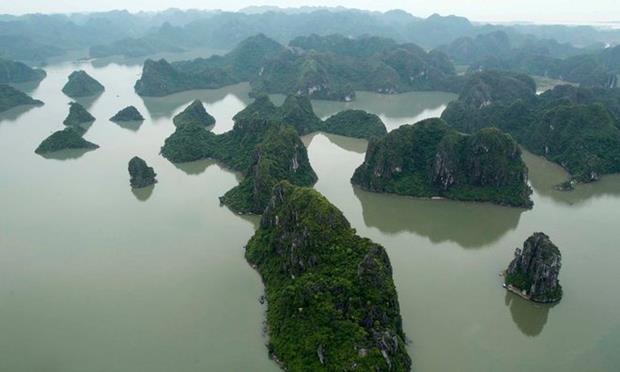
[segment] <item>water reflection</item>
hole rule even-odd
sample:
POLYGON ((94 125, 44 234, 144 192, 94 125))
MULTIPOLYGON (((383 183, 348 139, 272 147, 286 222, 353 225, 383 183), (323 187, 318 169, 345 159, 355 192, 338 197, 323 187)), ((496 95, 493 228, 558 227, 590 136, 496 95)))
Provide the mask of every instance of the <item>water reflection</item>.
POLYGON ((231 95, 243 103, 243 106, 247 105, 252 101, 248 95, 249 89, 249 84, 244 83, 233 85, 218 89, 202 90, 194 90, 177 93, 163 97, 141 97, 147 110, 153 119, 166 118, 171 118, 174 112, 181 107, 187 105, 197 99, 208 105, 222 100, 228 96, 231 95))
POLYGON ((537 194, 550 198, 556 202, 568 205, 574 205, 583 203, 592 198, 609 195, 614 196, 620 195, 620 174, 609 175, 605 176, 599 181, 587 184, 580 184, 576 186, 575 190, 567 192, 554 190, 554 186, 568 179, 568 175, 566 171, 558 165, 524 150, 523 153, 523 158, 529 170, 529 174, 530 184, 537 194))
POLYGON ((103 92, 100 93, 92 96, 84 97, 79 97, 71 98, 74 100, 85 108, 88 109, 102 96, 103 92))
POLYGON ((143 122, 144 121, 122 121, 118 122, 112 122, 122 128, 135 132, 138 131, 141 126, 143 122))
POLYGON ((326 137, 329 141, 344 150, 360 154, 364 154, 366 151, 368 143, 367 140, 348 137, 343 136, 329 133, 321 132, 316 132, 302 137, 302 141, 307 148, 313 140, 315 136, 321 134, 326 137))
POLYGON ((75 160, 80 158, 89 152, 96 150, 97 149, 65 149, 67 150, 62 150, 48 153, 40 154, 43 158, 48 159, 64 161, 69 160, 75 160))
POLYGON ((525 335, 532 337, 538 336, 542 331, 547 322, 550 309, 555 305, 551 304, 539 304, 528 301, 513 293, 506 291, 505 300, 505 304, 509 309, 513 320, 521 332, 525 335))
POLYGON ((485 203, 470 203, 445 200, 435 200, 419 199, 395 195, 367 192, 353 186, 353 192, 362 205, 364 223, 369 227, 374 227, 387 234, 394 234, 404 232, 408 232, 427 237, 432 243, 453 242, 464 248, 479 248, 490 244, 496 241, 509 231, 515 229, 519 222, 523 209, 503 207, 485 203))
POLYGON ((22 115, 36 107, 40 107, 42 105, 23 105, 1 112, 0 115, 0 123, 5 122, 9 122, 16 121, 22 115))
POLYGON ((188 175, 197 175, 201 174, 210 166, 217 163, 214 160, 206 159, 204 160, 200 160, 191 162, 179 163, 172 163, 176 168, 181 170, 188 175))
POLYGON ((153 192, 155 185, 149 185, 151 186, 135 189, 137 188, 131 188, 131 190, 136 199, 140 201, 140 202, 144 202, 148 200, 151 196, 153 192))
POLYGON ((10 84, 10 85, 19 90, 25 93, 30 95, 32 92, 38 88, 44 78, 39 80, 20 83, 14 83, 10 84))
POLYGON ((220 55, 226 54, 228 50, 223 50, 207 48, 195 48, 189 50, 177 52, 164 52, 138 57, 126 57, 121 55, 117 55, 108 57, 92 59, 91 63, 96 69, 104 68, 111 64, 115 64, 125 66, 135 66, 142 65, 146 59, 158 60, 163 58, 170 62, 200 58, 207 58, 215 54, 220 55))
POLYGON ((441 92, 411 92, 395 95, 386 95, 369 92, 356 92, 356 99, 351 102, 313 101, 313 107, 318 116, 322 118, 326 118, 340 111, 347 109, 362 109, 380 116, 389 131, 407 123, 414 123, 420 120, 432 117, 438 117, 449 102, 457 98, 456 94, 441 92))

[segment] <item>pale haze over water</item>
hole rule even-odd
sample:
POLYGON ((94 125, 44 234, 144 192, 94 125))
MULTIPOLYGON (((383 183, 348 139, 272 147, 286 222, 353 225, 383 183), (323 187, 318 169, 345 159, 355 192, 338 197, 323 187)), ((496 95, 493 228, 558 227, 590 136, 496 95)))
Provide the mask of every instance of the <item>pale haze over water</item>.
POLYGON ((513 0, 499 1, 477 0, 464 1, 456 0, 432 1, 416 1, 400 0, 385 2, 366 0, 344 0, 338 1, 316 0, 282 0, 260 1, 234 0, 225 1, 175 0, 128 1, 118 0, 62 0, 58 1, 36 0, 0 1, 0 12, 5 14, 82 12, 126 9, 132 12, 162 10, 170 8, 191 9, 218 9, 235 11, 250 6, 271 6, 288 7, 311 6, 341 6, 351 8, 385 11, 392 9, 402 9, 416 16, 425 17, 435 13, 446 15, 454 14, 467 17, 474 21, 503 22, 516 21, 542 23, 589 24, 605 26, 613 25, 617 27, 620 20, 620 7, 617 0, 593 0, 589 1, 577 0, 513 0))

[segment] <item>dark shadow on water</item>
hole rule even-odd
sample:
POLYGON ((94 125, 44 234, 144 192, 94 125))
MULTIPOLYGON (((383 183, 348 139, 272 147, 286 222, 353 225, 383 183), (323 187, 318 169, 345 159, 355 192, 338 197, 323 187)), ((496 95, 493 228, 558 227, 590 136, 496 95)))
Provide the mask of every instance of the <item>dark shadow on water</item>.
POLYGON ((80 158, 87 153, 97 149, 65 149, 67 150, 62 150, 50 153, 40 154, 43 158, 63 161, 70 160, 75 160, 80 158))
POLYGON ((513 293, 506 291, 505 300, 505 304, 509 309, 514 322, 522 333, 527 336, 534 337, 540 334, 548 320, 550 309, 556 305, 552 304, 540 304, 529 301, 513 293))
POLYGON ((102 96, 103 92, 92 96, 84 97, 78 97, 74 98, 68 97, 74 100, 76 102, 81 104, 86 109, 88 109, 102 96))
POLYGON ((19 90, 25 93, 30 95, 32 92, 38 88, 41 82, 44 78, 39 80, 20 83, 14 83, 10 84, 10 85, 19 90))
POLYGON ((0 123, 5 122, 11 122, 16 121, 19 117, 33 109, 43 105, 23 105, 5 111, 0 113, 0 123))
POLYGON ((136 188, 131 188, 131 191, 135 198, 141 202, 144 202, 148 200, 151 196, 153 192, 155 186, 154 184, 147 187, 135 189, 136 188))
POLYGON ((209 159, 200 160, 191 162, 181 163, 172 163, 176 168, 181 170, 188 175, 199 175, 203 173, 209 166, 216 164, 216 161, 209 159))
POLYGON ((367 149, 368 145, 368 141, 363 139, 349 137, 333 134, 321 132, 330 142, 345 150, 361 154, 365 153, 367 149))
POLYGON ((141 97, 146 108, 150 115, 153 119, 168 118, 172 118, 174 111, 189 104, 195 99, 199 99, 205 104, 210 104, 221 100, 230 94, 232 94, 247 105, 252 101, 248 95, 250 85, 246 83, 242 83, 217 89, 200 90, 196 90, 181 92, 162 97, 141 97))
POLYGON ((369 227, 374 227, 387 234, 395 234, 403 232, 408 232, 427 237, 432 243, 453 242, 464 248, 480 248, 488 245, 496 241, 509 231, 515 229, 519 222, 523 209, 497 206, 487 203, 470 203, 445 200, 437 200, 419 199, 403 196, 367 192, 353 186, 353 192, 362 205, 364 223, 369 227))
POLYGON ((145 121, 120 121, 122 122, 111 121, 115 124, 122 128, 135 132, 137 132, 143 123, 145 121))
POLYGON ((523 158, 528 167, 530 184, 537 194, 544 197, 550 198, 555 202, 567 205, 577 205, 594 198, 608 195, 611 196, 620 196, 620 174, 609 175, 602 177, 599 181, 587 184, 578 184, 574 191, 559 191, 554 189, 554 186, 567 180, 568 176, 567 172, 558 165, 526 151, 523 151, 523 158))

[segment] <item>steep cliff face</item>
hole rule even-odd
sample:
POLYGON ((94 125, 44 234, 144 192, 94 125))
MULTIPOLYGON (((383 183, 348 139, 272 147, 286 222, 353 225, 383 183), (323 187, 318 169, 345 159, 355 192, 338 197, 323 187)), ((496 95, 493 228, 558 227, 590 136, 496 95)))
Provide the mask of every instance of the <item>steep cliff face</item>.
POLYGON ((493 92, 506 91, 492 94, 497 98, 480 103, 486 89, 484 84, 473 84, 470 90, 464 90, 458 100, 449 104, 442 117, 450 126, 462 132, 469 133, 488 127, 496 127, 511 134, 520 144, 530 151, 564 167, 577 182, 593 182, 605 174, 620 172, 620 92, 616 89, 594 88, 590 89, 565 86, 559 86, 538 96, 527 89, 517 88, 523 84, 513 81, 516 79, 500 78, 505 83, 490 90, 493 92))
POLYGON ((371 191, 392 193, 422 197, 440 196, 452 199, 468 201, 487 201, 503 205, 522 207, 531 207, 532 203, 529 197, 531 190, 527 184, 527 169, 521 158, 521 153, 517 145, 511 137, 495 129, 486 129, 471 135, 463 135, 451 129, 441 119, 429 119, 413 125, 402 126, 379 139, 370 142, 364 163, 357 168, 352 178, 354 184, 371 191))
POLYGON ((104 86, 84 71, 82 70, 72 72, 69 76, 68 81, 62 89, 62 92, 66 94, 67 96, 76 98, 94 96, 101 93, 105 90, 104 86))
POLYGON ((80 104, 76 102, 70 102, 70 108, 69 113, 67 117, 63 122, 64 125, 69 126, 77 126, 81 124, 88 123, 95 121, 95 118, 80 104))
POLYGON ((153 168, 148 166, 146 162, 139 157, 135 156, 129 161, 128 166, 128 171, 130 175, 130 184, 132 188, 143 188, 151 185, 157 182, 156 178, 155 180, 156 174, 153 168))
POLYGON ((515 256, 505 273, 505 284, 508 289, 516 292, 532 301, 544 303, 556 302, 560 300, 562 296, 562 288, 559 282, 559 273, 561 266, 561 254, 559 250, 544 233, 535 233, 525 241, 522 250, 517 248, 515 252, 515 256))
POLYGON ((288 95, 283 104, 279 109, 279 118, 286 124, 292 125, 300 135, 304 135, 310 133, 320 130, 322 126, 322 122, 315 114, 310 99, 306 96, 288 95))
POLYGON ((247 245, 246 258, 260 273, 265 284, 268 305, 267 318, 270 339, 269 348, 286 370, 314 370, 407 371, 411 369, 411 360, 406 351, 397 296, 393 282, 391 264, 383 247, 356 235, 341 212, 316 191, 282 182, 275 186, 259 228, 247 245))
POLYGON ((306 149, 293 127, 274 125, 261 143, 257 145, 252 156, 252 162, 246 173, 245 177, 239 185, 229 191, 221 198, 221 202, 237 213, 245 213, 262 214, 271 196, 271 191, 275 184, 282 180, 286 180, 296 185, 303 186, 311 186, 316 182, 317 178, 309 162, 306 149))

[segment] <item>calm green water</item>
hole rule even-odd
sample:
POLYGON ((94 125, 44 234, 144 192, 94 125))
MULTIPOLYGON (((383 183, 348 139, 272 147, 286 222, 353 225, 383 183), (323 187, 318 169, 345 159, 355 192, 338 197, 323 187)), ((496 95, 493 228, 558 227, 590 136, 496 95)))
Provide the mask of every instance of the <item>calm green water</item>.
MULTIPOLYGON (((232 116, 250 101, 244 84, 218 90, 187 92, 163 98, 142 100, 131 89, 141 70, 138 66, 109 64, 94 68, 89 64, 80 65, 107 87, 103 96, 84 102, 97 119, 84 137, 102 147, 86 153, 66 152, 45 160, 32 151, 51 131, 61 128, 70 100, 59 91, 69 73, 79 66, 61 63, 47 68, 48 76, 39 86, 21 86, 46 103, 44 107, 10 111, 0 117, 0 371, 272 371, 278 369, 267 357, 263 332, 262 283, 243 258, 243 245, 252 234, 257 218, 242 218, 219 206, 217 197, 236 184, 238 176, 209 161, 174 166, 157 154, 164 140, 174 129, 170 118, 196 97, 203 100, 217 121, 214 131, 220 133, 232 128, 232 116), (159 184, 142 192, 133 194, 128 184, 127 161, 136 154, 144 158, 158 173, 159 184), (120 126, 106 120, 129 103, 135 105, 147 119, 141 126, 120 126)), ((566 177, 560 168, 527 153, 526 157, 534 190, 535 209, 527 211, 482 204, 421 200, 368 193, 353 188, 348 179, 363 160, 366 142, 332 135, 316 134, 304 137, 313 167, 320 178, 315 187, 341 209, 360 233, 384 245, 391 257, 409 346, 417 371, 617 371, 620 364, 620 323, 618 290, 620 255, 616 231, 620 207, 620 177, 608 177, 570 193, 554 192, 551 186, 566 177), (566 294, 562 302, 554 307, 533 305, 503 291, 499 274, 512 258, 514 248, 536 230, 547 232, 563 251, 562 283, 566 294)), ((364 108, 381 116, 390 128, 440 114, 453 95, 441 93, 413 93, 389 97, 360 92, 355 103, 315 102, 315 109, 323 118, 345 108, 364 108)))

